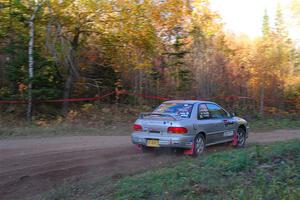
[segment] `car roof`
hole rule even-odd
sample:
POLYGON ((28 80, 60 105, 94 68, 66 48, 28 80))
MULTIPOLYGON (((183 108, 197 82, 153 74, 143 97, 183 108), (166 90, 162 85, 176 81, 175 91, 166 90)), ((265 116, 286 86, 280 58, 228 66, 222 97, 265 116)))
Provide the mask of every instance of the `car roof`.
POLYGON ((169 100, 171 101, 166 101, 163 103, 185 103, 189 104, 200 103, 212 103, 216 104, 214 102, 208 101, 194 100, 169 100))

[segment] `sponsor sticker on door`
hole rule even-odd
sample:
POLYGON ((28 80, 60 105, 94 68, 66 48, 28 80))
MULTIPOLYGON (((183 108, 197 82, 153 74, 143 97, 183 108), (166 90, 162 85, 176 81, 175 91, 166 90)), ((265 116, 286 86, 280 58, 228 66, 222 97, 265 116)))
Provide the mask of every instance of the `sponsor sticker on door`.
POLYGON ((231 136, 233 136, 234 132, 235 131, 225 131, 224 133, 224 137, 231 136))

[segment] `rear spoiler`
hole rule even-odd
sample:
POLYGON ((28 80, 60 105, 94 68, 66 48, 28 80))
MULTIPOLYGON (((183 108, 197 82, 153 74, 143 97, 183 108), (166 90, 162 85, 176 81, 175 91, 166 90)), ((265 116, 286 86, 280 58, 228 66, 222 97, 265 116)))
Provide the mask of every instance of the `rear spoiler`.
POLYGON ((143 113, 141 113, 139 117, 141 119, 142 119, 146 116, 157 116, 166 117, 170 117, 174 119, 175 120, 179 120, 180 118, 180 116, 171 114, 163 113, 147 112, 143 113))

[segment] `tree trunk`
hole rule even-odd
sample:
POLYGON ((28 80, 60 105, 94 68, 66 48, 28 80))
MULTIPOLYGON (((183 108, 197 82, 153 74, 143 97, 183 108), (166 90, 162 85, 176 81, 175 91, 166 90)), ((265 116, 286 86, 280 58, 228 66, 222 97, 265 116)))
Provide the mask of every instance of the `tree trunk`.
MULTIPOLYGON (((66 99, 70 98, 74 82, 74 78, 72 72, 70 72, 67 79, 65 83, 64 92, 64 99, 66 99)), ((63 103, 63 107, 62 111, 64 116, 67 116, 69 107, 69 102, 65 101, 63 103)))
MULTIPOLYGON (((138 80, 139 82, 138 78, 138 74, 137 70, 135 70, 133 71, 134 77, 134 93, 137 94, 138 92, 138 80)), ((135 97, 134 100, 134 105, 137 105, 138 103, 137 97, 135 97)))
MULTIPOLYGON (((75 82, 79 77, 79 73, 76 67, 75 62, 75 53, 77 50, 79 42, 80 30, 81 29, 76 28, 75 31, 72 42, 71 43, 71 49, 68 49, 66 54, 65 57, 65 62, 68 68, 68 74, 67 79, 65 84, 64 93, 64 99, 67 99, 71 97, 73 87, 75 82)), ((66 116, 68 112, 69 106, 69 102, 64 101, 62 111, 64 116, 66 116)), ((61 43, 64 44, 64 42, 61 43)))
POLYGON ((34 14, 31 18, 31 19, 29 22, 29 29, 30 27, 29 34, 29 47, 28 52, 29 60, 28 73, 29 77, 28 92, 28 100, 27 113, 27 117, 28 121, 31 121, 32 117, 32 79, 34 75, 33 74, 33 66, 34 62, 33 57, 34 36, 34 14))
MULTIPOLYGON (((6 74, 6 66, 5 66, 7 62, 11 60, 11 53, 3 53, 3 55, 1 55, 0 66, 0 88, 3 87, 4 87, 7 75, 6 74)), ((12 41, 12 34, 13 36, 12 29, 12 0, 9 0, 9 4, 8 2, 9 8, 9 21, 8 26, 6 30, 7 38, 7 46, 11 47, 12 41)))
POLYGON ((33 88, 32 80, 34 76, 34 60, 33 56, 34 40, 34 34, 35 32, 34 23, 36 15, 36 14, 41 6, 41 4, 38 4, 35 8, 30 18, 29 23, 29 38, 28 57, 28 76, 29 80, 28 87, 28 96, 27 115, 27 120, 30 121, 32 120, 32 105, 33 107, 32 99, 33 101, 32 92, 32 86, 33 88))
POLYGON ((263 84, 261 84, 260 89, 260 104, 259 111, 260 115, 262 115, 263 117, 264 111, 264 88, 263 84))
MULTIPOLYGON (((137 93, 142 94, 143 94, 143 75, 142 70, 139 69, 138 71, 139 81, 139 86, 138 84, 139 92, 137 93)), ((141 97, 137 98, 139 99, 139 105, 143 105, 143 98, 141 97)))

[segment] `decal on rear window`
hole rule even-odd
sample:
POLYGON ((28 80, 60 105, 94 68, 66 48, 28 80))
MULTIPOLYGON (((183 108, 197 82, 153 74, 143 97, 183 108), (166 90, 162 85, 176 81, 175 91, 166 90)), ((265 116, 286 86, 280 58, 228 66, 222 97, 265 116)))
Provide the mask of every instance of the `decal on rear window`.
POLYGON ((162 104, 154 110, 154 113, 159 113, 174 114, 178 115, 183 118, 189 118, 191 114, 193 108, 193 104, 173 103, 165 103, 163 104, 162 104))

